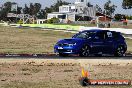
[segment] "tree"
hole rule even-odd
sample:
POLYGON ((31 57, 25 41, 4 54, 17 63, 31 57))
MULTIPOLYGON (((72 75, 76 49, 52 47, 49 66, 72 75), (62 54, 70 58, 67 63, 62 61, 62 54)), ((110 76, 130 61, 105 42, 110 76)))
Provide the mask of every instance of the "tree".
POLYGON ((22 7, 19 7, 18 5, 17 10, 17 14, 21 14, 22 7))
POLYGON ((35 15, 39 12, 41 8, 41 4, 39 3, 35 3, 34 6, 34 15, 35 15))
POLYGON ((39 3, 30 3, 29 7, 26 3, 24 7, 25 8, 19 7, 21 6, 16 5, 17 6, 17 10, 16 12, 16 7, 12 8, 12 4, 14 4, 15 7, 15 3, 16 4, 18 4, 14 2, 12 3, 13 2, 8 2, 4 3, 3 7, 1 8, 0 9, 1 9, 0 12, 0 20, 5 20, 6 22, 7 18, 7 14, 11 12, 13 13, 22 14, 20 13, 29 14, 35 16, 37 16, 39 18, 45 19, 47 15, 47 13, 56 12, 60 11, 59 10, 59 6, 70 4, 68 2, 60 0, 57 0, 57 2, 49 7, 44 8, 46 9, 41 9, 41 4, 39 3))
POLYGON ((11 2, 8 2, 4 3, 3 7, 0 12, 0 20, 5 20, 6 22, 7 18, 7 14, 11 11, 12 3, 11 2))
POLYGON ((47 15, 45 10, 43 9, 42 9, 38 12, 37 17, 39 19, 46 19, 47 15))
POLYGON ((29 12, 30 15, 34 15, 35 14, 34 9, 35 11, 34 7, 35 8, 33 4, 34 3, 30 3, 29 12))
POLYGON ((105 9, 104 14, 105 14, 109 16, 113 16, 111 15, 114 14, 115 10, 117 7, 116 5, 112 4, 113 3, 109 0, 104 4, 104 11, 105 9))
POLYGON ((46 7, 45 8, 46 13, 51 13, 52 12, 52 8, 46 7))
POLYGON ((30 10, 28 6, 27 5, 26 3, 25 6, 23 9, 23 13, 25 14, 29 14, 30 10))
POLYGON ((96 3, 96 8, 97 12, 102 13, 103 12, 102 8, 98 5, 96 3))
POLYGON ((10 17, 12 18, 7 17, 8 13, 16 13, 14 14, 18 13, 16 14, 21 14, 22 7, 19 7, 17 3, 13 2, 7 2, 3 4, 1 9, 0 12, 0 20, 9 21, 10 19, 13 23, 13 20, 15 23, 16 18, 10 17))
POLYGON ((122 21, 120 20, 126 19, 126 16, 122 14, 115 14, 114 19, 117 21, 122 21))
POLYGON ((25 6, 23 10, 23 13, 26 14, 35 15, 36 16, 41 9, 41 4, 39 3, 33 3, 35 4, 31 3, 30 4, 29 8, 26 3, 25 6))
POLYGON ((127 14, 126 19, 131 20, 132 20, 132 16, 128 16, 127 14))
POLYGON ((51 7, 46 7, 45 9, 47 13, 55 12, 59 12, 59 6, 66 5, 70 4, 69 3, 61 0, 57 0, 57 2, 53 5, 49 6, 51 7))
POLYGON ((122 5, 123 9, 131 9, 132 7, 132 0, 123 0, 123 1, 122 5))

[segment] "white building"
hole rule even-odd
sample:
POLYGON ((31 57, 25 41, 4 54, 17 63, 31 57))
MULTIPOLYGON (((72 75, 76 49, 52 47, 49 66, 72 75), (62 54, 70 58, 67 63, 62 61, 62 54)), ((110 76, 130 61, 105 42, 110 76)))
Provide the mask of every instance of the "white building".
POLYGON ((44 24, 46 20, 47 19, 37 19, 37 24, 44 24))
POLYGON ((94 16, 95 18, 96 12, 96 8, 94 7, 88 7, 87 4, 88 3, 87 0, 76 0, 74 4, 64 5, 63 5, 59 7, 59 12, 48 13, 47 19, 50 19, 54 17, 58 18, 62 21, 66 21, 70 20, 71 21, 75 21, 84 20, 84 18, 87 22, 87 20, 91 20, 94 16))

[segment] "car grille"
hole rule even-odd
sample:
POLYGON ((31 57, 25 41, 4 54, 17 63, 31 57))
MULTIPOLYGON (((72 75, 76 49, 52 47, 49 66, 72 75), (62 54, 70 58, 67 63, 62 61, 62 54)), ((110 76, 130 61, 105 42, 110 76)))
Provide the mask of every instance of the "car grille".
POLYGON ((60 52, 68 52, 68 50, 63 49, 61 50, 57 50, 60 52))

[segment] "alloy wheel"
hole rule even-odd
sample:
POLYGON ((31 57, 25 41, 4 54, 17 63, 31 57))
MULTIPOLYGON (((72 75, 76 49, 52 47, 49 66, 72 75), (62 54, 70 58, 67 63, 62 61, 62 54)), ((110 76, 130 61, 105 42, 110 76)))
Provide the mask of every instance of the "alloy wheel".
POLYGON ((116 56, 123 56, 125 52, 123 47, 121 46, 117 48, 116 56))
POLYGON ((81 51, 80 56, 84 56, 85 57, 89 56, 90 52, 89 48, 86 44, 84 47, 82 47, 81 51))

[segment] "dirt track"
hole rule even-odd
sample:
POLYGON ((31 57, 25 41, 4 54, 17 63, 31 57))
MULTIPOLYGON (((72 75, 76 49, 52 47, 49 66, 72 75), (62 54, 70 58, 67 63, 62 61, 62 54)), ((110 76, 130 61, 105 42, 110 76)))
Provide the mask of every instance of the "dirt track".
MULTIPOLYGON (((112 60, 104 59, 77 59, 79 60, 69 59, 65 60, 61 59, 56 60, 52 59, 25 59, 27 58, 21 59, 13 59, 9 58, 11 59, 0 59, 0 88, 81 88, 78 79, 81 75, 81 68, 83 67, 87 70, 89 71, 90 77, 92 79, 128 79, 132 80, 132 60, 116 60, 110 59, 112 60)), ((107 86, 96 86, 96 88, 118 88, 120 88, 116 86, 110 87, 112 86, 105 87, 107 86)), ((123 87, 119 87, 122 88, 132 88, 132 86, 125 86, 123 87)), ((90 88, 95 88, 94 86, 90 86, 92 87, 87 87, 90 88)))

